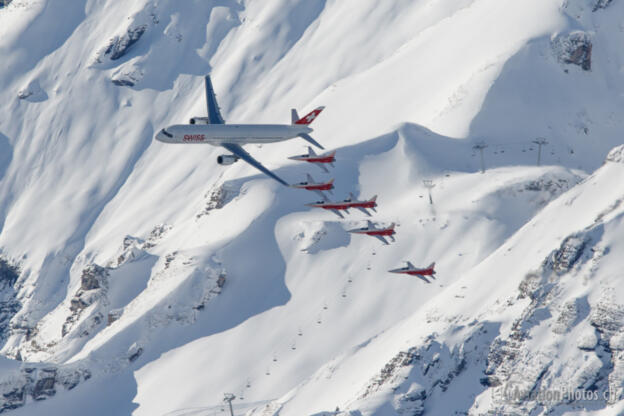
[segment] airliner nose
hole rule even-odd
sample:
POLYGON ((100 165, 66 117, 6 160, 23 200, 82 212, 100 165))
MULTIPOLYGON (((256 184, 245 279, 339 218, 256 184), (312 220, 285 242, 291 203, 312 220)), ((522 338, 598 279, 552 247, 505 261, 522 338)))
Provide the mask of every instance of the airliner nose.
POLYGON ((170 143, 174 142, 174 136, 164 128, 163 128, 155 135, 156 140, 163 142, 170 143))

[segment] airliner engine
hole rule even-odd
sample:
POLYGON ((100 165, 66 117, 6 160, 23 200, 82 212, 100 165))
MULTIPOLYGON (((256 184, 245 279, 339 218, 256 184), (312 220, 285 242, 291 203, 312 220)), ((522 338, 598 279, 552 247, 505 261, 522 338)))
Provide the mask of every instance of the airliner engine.
POLYGON ((217 158, 217 163, 221 165, 230 165, 236 162, 239 158, 233 155, 219 155, 217 158))
POLYGON ((210 120, 209 117, 194 117, 189 120, 190 125, 191 124, 210 124, 210 120))

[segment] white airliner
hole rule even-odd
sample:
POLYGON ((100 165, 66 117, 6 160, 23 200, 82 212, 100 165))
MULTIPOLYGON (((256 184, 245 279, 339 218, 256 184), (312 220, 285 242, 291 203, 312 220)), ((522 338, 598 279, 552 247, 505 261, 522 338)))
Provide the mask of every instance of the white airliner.
POLYGON ((288 186, 286 182, 266 168, 243 149, 241 145, 253 143, 263 144, 283 141, 299 137, 322 149, 325 149, 308 134, 313 131, 309 125, 325 107, 320 106, 300 119, 295 109, 291 110, 292 124, 225 124, 219 109, 210 78, 207 74, 205 78, 205 84, 207 108, 207 117, 194 117, 190 119, 190 124, 174 125, 165 128, 156 134, 155 139, 165 143, 190 144, 207 144, 223 147, 232 153, 218 156, 217 163, 224 165, 229 165, 241 159, 282 184, 288 186))

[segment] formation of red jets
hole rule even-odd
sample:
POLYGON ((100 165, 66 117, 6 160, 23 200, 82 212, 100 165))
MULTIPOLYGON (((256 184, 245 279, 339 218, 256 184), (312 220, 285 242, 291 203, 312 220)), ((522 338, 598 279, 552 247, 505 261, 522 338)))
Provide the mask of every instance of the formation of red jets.
MULTIPOLYGON (((316 192, 323 200, 312 203, 306 204, 306 206, 324 209, 333 212, 341 218, 344 218, 342 211, 348 214, 351 208, 357 209, 365 213, 366 215, 371 216, 369 209, 376 213, 377 201, 376 203, 377 195, 367 200, 358 200, 350 192, 349 197, 341 201, 332 201, 326 196, 324 192, 332 193, 332 189, 334 189, 334 180, 333 178, 326 182, 315 182, 311 175, 307 174, 306 181, 296 184, 290 185, 291 187, 316 192)), ((330 173, 326 165, 334 166, 336 151, 320 155, 316 154, 312 148, 308 146, 308 154, 300 155, 289 157, 289 159, 311 163, 321 168, 324 172, 330 173)), ((395 226, 394 222, 388 227, 377 228, 375 224, 367 219, 367 226, 347 231, 356 234, 363 234, 375 237, 387 245, 389 244, 385 237, 389 238, 394 242, 395 226)), ((434 269, 435 262, 426 268, 417 268, 408 261, 406 267, 390 270, 388 272, 417 276, 429 284, 427 277, 433 277, 436 273, 434 269)))

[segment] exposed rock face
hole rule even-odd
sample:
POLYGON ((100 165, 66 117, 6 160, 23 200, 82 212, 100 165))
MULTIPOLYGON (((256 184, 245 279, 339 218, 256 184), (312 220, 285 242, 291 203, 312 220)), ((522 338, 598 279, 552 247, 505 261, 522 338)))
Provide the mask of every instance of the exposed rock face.
POLYGON ((594 13, 595 12, 600 9, 604 9, 608 7, 612 2, 612 0, 596 0, 596 2, 593 8, 594 13))
POLYGON ((116 36, 111 39, 108 46, 102 51, 102 57, 107 57, 111 60, 117 60, 125 56, 130 48, 140 39, 147 29, 147 25, 143 24, 135 27, 128 28, 126 33, 120 36, 116 36))
POLYGON ((121 86, 126 86, 131 87, 135 85, 135 83, 134 81, 127 78, 120 78, 118 79, 113 79, 111 80, 114 85, 121 86))
POLYGON ((555 272, 560 275, 569 271, 579 259, 588 243, 589 243, 589 238, 581 235, 573 235, 568 237, 563 241, 559 250, 556 250, 547 261, 547 265, 555 272))
MULTIPOLYGON (((109 276, 107 269, 92 263, 83 270, 81 278, 81 286, 74 296, 70 301, 70 310, 72 314, 68 316, 62 328, 62 335, 63 337, 69 333, 80 318, 83 311, 85 309, 103 297, 103 292, 107 287, 107 280, 109 276)), ((98 325, 104 320, 102 315, 97 313, 91 317, 91 325, 98 325)))
POLYGON ((133 362, 137 360, 142 354, 144 350, 143 347, 139 346, 136 342, 129 348, 128 353, 128 358, 129 362, 133 362))
POLYGON ((229 188, 224 185, 214 186, 209 192, 205 194, 204 198, 208 200, 203 211, 196 215, 197 219, 209 214, 213 210, 222 208, 228 203, 232 200, 238 195, 238 191, 229 188))
POLYGON ((66 368, 43 364, 39 365, 35 364, 30 364, 20 369, 18 373, 0 375, 2 379, 0 382, 0 413, 10 410, 18 408, 24 405, 29 397, 33 400, 44 400, 55 395, 58 389, 62 387, 66 390, 70 390, 77 386, 82 381, 87 380, 91 377, 91 373, 87 370, 83 368, 66 368))
POLYGON ((19 267, 12 265, 5 259, 0 257, 0 290, 4 290, 11 287, 15 284, 19 276, 19 267))
POLYGON ((579 279, 583 275, 591 274, 596 262, 600 260, 603 252, 595 246, 601 234, 601 225, 597 224, 580 232, 566 237, 558 248, 547 257, 538 271, 528 274, 520 285, 518 299, 531 300, 512 326, 508 336, 499 336, 490 346, 483 384, 494 388, 492 405, 488 410, 496 414, 529 414, 537 409, 546 410, 578 401, 573 394, 581 392, 604 404, 621 400, 624 389, 624 337, 619 337, 624 327, 624 305, 616 303, 614 296, 607 293, 599 302, 589 300, 587 296, 575 298, 561 298, 566 279, 579 279), (576 345, 581 365, 573 369, 553 363, 557 348, 551 344, 572 331, 576 331, 577 339, 576 345), (534 342, 533 337, 545 328, 550 328, 552 338, 536 352, 529 345, 534 342), (551 396, 541 396, 542 392, 550 392, 551 396))
POLYGON ((587 33, 580 31, 576 31, 569 34, 556 37, 553 41, 553 48, 559 61, 566 64, 572 64, 580 66, 583 70, 587 71, 591 70, 591 65, 592 43, 591 36, 587 33))
POLYGON ((610 162, 619 163, 624 163, 624 145, 622 145, 614 148, 609 152, 606 158, 606 161, 610 162))
POLYGON ((10 327, 10 321, 21 308, 21 303, 15 299, 16 297, 16 293, 14 287, 19 277, 20 272, 18 267, 9 263, 7 260, 0 257, 0 342, 4 343, 4 341, 8 335, 10 327))
MULTIPOLYGON (((427 399, 436 394, 436 390, 443 392, 447 390, 453 382, 472 366, 469 372, 484 371, 488 351, 487 347, 499 331, 492 325, 487 323, 474 328, 463 344, 450 348, 437 340, 437 334, 432 334, 420 347, 413 347, 396 355, 382 368, 378 376, 371 380, 358 398, 353 407, 359 408, 368 397, 391 392, 393 396, 392 405, 398 414, 411 415, 425 415, 427 399)), ((484 389, 488 381, 483 379, 481 384, 476 383, 474 387, 475 394, 484 389)))

